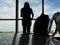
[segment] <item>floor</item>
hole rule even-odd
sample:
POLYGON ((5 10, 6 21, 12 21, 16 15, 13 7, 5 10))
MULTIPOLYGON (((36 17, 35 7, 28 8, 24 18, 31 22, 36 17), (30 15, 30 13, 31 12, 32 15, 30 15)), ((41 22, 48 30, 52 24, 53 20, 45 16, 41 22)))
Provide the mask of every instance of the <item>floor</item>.
POLYGON ((42 36, 30 34, 31 35, 27 34, 23 34, 25 35, 19 34, 7 33, 4 33, 0 34, 0 45, 60 45, 60 38, 56 37, 58 38, 51 37, 51 36, 48 38, 42 36))

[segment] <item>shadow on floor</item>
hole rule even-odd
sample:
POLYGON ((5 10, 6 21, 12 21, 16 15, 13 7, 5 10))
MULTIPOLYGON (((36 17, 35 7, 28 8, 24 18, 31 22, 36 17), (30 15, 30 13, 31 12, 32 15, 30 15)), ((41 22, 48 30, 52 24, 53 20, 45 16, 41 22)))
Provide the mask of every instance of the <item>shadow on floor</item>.
POLYGON ((15 33, 13 38, 12 45, 15 45, 17 34, 18 33, 15 33))
MULTIPOLYGON (((36 35, 30 34, 22 34, 19 39, 18 45, 46 45, 46 40, 47 42, 48 37, 36 35)), ((15 45, 17 36, 17 34, 14 34, 13 41, 12 40, 12 45, 15 45)), ((55 39, 60 40, 60 37, 54 37, 55 39)), ((49 44, 48 41, 47 44, 49 44)), ((53 42, 54 42, 54 41, 53 40, 53 42)))
POLYGON ((47 37, 43 36, 35 35, 37 36, 33 35, 32 41, 32 45, 46 45, 46 43, 47 37))
POLYGON ((24 35, 26 34, 22 34, 20 38, 19 43, 18 45, 28 45, 29 43, 29 34, 24 35))
POLYGON ((54 38, 60 41, 60 37, 56 37, 54 38))
POLYGON ((18 45, 45 45, 46 44, 47 37, 44 37, 44 36, 39 36, 39 35, 32 35, 32 38, 30 39, 31 36, 30 36, 31 34, 30 35, 29 34, 26 34, 26 35, 23 34, 22 36, 20 37, 20 40, 18 45), (31 40, 31 41, 30 40, 31 40))

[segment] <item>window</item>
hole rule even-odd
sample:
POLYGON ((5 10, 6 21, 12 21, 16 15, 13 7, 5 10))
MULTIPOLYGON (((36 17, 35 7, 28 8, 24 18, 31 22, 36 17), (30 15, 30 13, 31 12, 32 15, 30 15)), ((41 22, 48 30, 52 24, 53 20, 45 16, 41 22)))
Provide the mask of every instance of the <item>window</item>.
MULTIPOLYGON (((32 22, 31 29, 31 34, 33 31, 33 25, 36 18, 39 17, 42 12, 41 7, 42 9, 42 0, 19 0, 19 12, 18 19, 22 19, 22 17, 20 15, 20 11, 22 7, 23 7, 25 2, 29 2, 31 8, 32 8, 34 15, 32 22), (37 9, 36 7, 37 5, 37 9)), ((19 24, 18 28, 19 26, 19 31, 22 31, 23 30, 21 20, 19 20, 19 24)))
POLYGON ((16 23, 15 25, 16 21, 15 23, 16 15, 15 17, 16 13, 15 15, 16 4, 16 0, 0 0, 0 32, 11 32, 15 31, 15 27, 16 23))
POLYGON ((0 0, 0 19, 15 19, 15 6, 16 8, 15 4, 15 0, 0 0))
POLYGON ((20 11, 22 7, 23 7, 25 2, 29 2, 31 8, 32 8, 34 15, 34 19, 35 19, 40 16, 40 15, 42 12, 42 0, 19 0, 19 19, 23 19, 20 17, 20 11))
MULTIPOLYGON (((23 30, 21 21, 23 20, 19 20, 18 25, 19 23, 18 28, 18 32, 22 32, 23 30)), ((33 25, 35 20, 32 20, 32 23, 30 32, 33 33, 33 25)))
POLYGON ((52 18, 53 14, 57 12, 60 12, 60 7, 59 3, 60 5, 60 0, 55 1, 57 0, 45 0, 45 8, 44 6, 45 10, 44 12, 49 15, 50 18, 52 18))
POLYGON ((0 21, 0 32, 10 32, 8 31, 12 32, 15 31, 15 21, 13 20, 14 21, 8 20, 3 20, 5 21, 1 20, 0 21))
MULTIPOLYGON (((59 3, 60 5, 60 0, 55 1, 57 0, 45 0, 45 8, 44 6, 45 10, 44 12, 49 15, 50 20, 56 12, 60 12, 60 7, 59 3)), ((51 30, 55 31, 56 27, 54 20, 53 23, 51 30)))
MULTIPOLYGON (((33 10, 34 14, 34 19, 35 19, 40 16, 40 15, 42 12, 42 0, 0 0, 0 31, 22 31, 23 30, 22 27, 22 23, 21 25, 22 18, 20 16, 20 9, 23 7, 24 3, 24 2, 28 1, 30 5, 30 6, 33 10), (3 30, 3 28, 4 28, 4 29, 3 30), (8 30, 8 28, 9 28, 9 29, 8 30)), ((60 5, 59 7, 60 0, 56 1, 54 0, 44 0, 44 13, 49 15, 49 18, 53 18, 52 17, 55 12, 60 11, 60 5), (57 2, 58 2, 58 3, 57 4, 57 2)), ((35 20, 32 20, 31 33, 33 29, 33 25, 35 20)))

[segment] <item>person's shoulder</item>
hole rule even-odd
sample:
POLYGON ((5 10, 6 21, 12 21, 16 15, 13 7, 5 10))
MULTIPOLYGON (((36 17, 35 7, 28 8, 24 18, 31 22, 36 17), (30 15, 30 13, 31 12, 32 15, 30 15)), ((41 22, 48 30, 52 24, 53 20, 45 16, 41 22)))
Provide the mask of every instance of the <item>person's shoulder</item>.
POLYGON ((47 15, 44 16, 49 18, 49 16, 47 15))
POLYGON ((32 8, 29 9, 32 10, 32 8))
POLYGON ((44 18, 49 20, 49 16, 48 15, 44 15, 44 18))
POLYGON ((45 14, 45 16, 48 16, 49 18, 49 16, 45 14))
POLYGON ((40 19, 40 15, 39 17, 35 20, 39 20, 40 19))
POLYGON ((24 10, 24 8, 21 8, 21 10, 24 10))

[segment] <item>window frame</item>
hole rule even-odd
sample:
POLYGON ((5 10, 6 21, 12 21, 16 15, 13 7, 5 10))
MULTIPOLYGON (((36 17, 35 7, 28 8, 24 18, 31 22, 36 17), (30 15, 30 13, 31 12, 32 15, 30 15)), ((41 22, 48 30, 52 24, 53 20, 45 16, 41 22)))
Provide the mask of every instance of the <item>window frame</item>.
MULTIPOLYGON (((18 19, 18 11, 19 3, 18 5, 19 1, 20 0, 16 0, 16 8, 15 6, 16 9, 15 11, 16 13, 15 17, 16 15, 15 19, 0 19, 0 22, 2 20, 3 21, 7 21, 5 20, 10 21, 8 20, 12 21, 10 20, 15 20, 15 33, 18 33, 18 21, 23 19, 18 19)), ((42 0, 42 13, 44 13, 44 0, 42 0)), ((37 19, 33 19, 31 20, 35 20, 37 19)))

